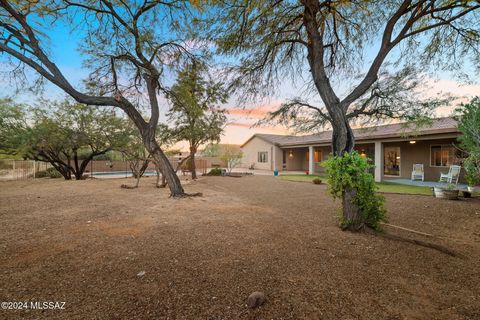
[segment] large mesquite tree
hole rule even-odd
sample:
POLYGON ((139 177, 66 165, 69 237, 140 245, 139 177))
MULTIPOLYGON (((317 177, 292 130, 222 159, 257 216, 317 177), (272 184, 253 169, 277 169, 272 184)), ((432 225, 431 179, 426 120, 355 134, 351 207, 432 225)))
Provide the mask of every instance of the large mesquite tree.
POLYGON ((123 110, 138 128, 146 148, 165 176, 172 196, 183 196, 184 191, 178 178, 156 139, 159 117, 159 95, 168 91, 162 81, 167 68, 185 57, 192 58, 177 31, 184 18, 189 15, 189 3, 181 1, 156 1, 64 0, 36 1, 20 0, 16 1, 0 0, 0 54, 9 57, 12 64, 11 75, 19 79, 26 79, 30 77, 25 71, 25 65, 28 73, 33 70, 43 78, 50 82, 81 103, 96 106, 112 106, 123 110), (81 44, 81 51, 87 58, 86 65, 91 71, 86 88, 81 88, 72 84, 53 60, 48 47, 49 43, 44 31, 57 27, 59 21, 77 33, 81 44), (149 119, 145 119, 140 112, 146 109, 150 114, 149 119))
POLYGON ((30 124, 24 134, 23 144, 19 146, 25 157, 41 161, 48 162, 61 173, 66 180, 70 180, 74 176, 76 180, 81 180, 90 162, 97 156, 103 155, 112 150, 118 149, 126 143, 126 136, 122 129, 124 120, 115 115, 111 108, 99 108, 66 101, 61 103, 50 103, 49 109, 41 108, 34 108, 30 113, 31 115, 26 122, 30 124))
MULTIPOLYGON (((303 129, 313 130, 328 124, 333 130, 332 149, 335 156, 353 151, 355 139, 351 126, 353 121, 374 117, 378 119, 391 118, 411 118, 422 114, 440 101, 418 101, 412 91, 419 85, 415 75, 419 70, 428 71, 428 66, 449 70, 459 70, 466 57, 471 57, 474 64, 479 62, 480 1, 423 0, 363 1, 329 0, 267 1, 231 0, 221 2, 212 19, 206 27, 211 40, 215 40, 221 53, 239 57, 240 61, 234 68, 238 75, 236 85, 251 94, 269 94, 287 76, 303 80, 308 76, 307 85, 320 99, 322 103, 314 104, 301 97, 296 98, 283 105, 274 116, 284 117, 297 122, 303 129)), ((348 206, 343 209, 344 219, 356 222, 351 229, 358 229, 363 223, 360 210, 354 206, 348 206)), ((343 195, 344 199, 350 199, 355 190, 346 190, 343 195)))

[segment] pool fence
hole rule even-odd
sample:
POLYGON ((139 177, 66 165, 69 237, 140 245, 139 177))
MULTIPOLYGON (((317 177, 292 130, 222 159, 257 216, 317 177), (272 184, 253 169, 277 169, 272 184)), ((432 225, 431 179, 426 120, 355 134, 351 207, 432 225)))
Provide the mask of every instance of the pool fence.
MULTIPOLYGON (((52 167, 50 163, 32 160, 18 160, 0 159, 0 180, 23 180, 34 179, 38 177, 38 173, 46 170, 52 167)), ((132 172, 128 161, 91 160, 83 176, 90 178, 123 178, 132 176, 132 172)), ((206 173, 211 167, 224 167, 225 165, 221 160, 216 157, 200 157, 195 160, 197 174, 206 173)), ((155 175, 156 171, 155 164, 151 161, 146 170, 146 175, 155 175)), ((178 158, 168 158, 174 169, 176 169, 180 161, 178 158)), ((177 174, 181 175, 190 173, 179 169, 177 174)), ((72 179, 74 178, 72 174, 72 179)))

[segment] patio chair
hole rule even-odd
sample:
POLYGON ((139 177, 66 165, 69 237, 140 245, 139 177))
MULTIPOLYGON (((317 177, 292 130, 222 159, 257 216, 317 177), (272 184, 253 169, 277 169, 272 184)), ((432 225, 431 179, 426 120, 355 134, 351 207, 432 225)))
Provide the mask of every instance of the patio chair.
POLYGON ((413 164, 413 169, 411 175, 411 179, 412 181, 420 179, 423 181, 424 181, 424 165, 422 164, 413 164))
POLYGON ((449 183, 458 184, 459 176, 460 176, 461 166, 457 165, 451 165, 449 168, 449 169, 448 173, 441 173, 441 174, 439 182, 445 182, 449 183))

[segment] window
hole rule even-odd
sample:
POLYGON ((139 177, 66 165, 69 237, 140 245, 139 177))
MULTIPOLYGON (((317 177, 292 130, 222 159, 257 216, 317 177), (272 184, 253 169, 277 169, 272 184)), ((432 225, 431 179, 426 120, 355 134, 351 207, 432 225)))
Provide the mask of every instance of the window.
MULTIPOLYGON (((314 153, 314 162, 321 162, 323 159, 323 155, 321 150, 315 150, 314 153)), ((309 151, 307 151, 306 154, 306 160, 309 161, 309 151)))
POLYGON ((258 162, 260 163, 264 163, 268 162, 268 152, 258 152, 258 162))
POLYGON ((436 146, 431 146, 431 161, 430 165, 433 166, 444 167, 449 166, 455 164, 456 160, 455 153, 455 149, 453 146, 449 145, 434 145, 436 146))

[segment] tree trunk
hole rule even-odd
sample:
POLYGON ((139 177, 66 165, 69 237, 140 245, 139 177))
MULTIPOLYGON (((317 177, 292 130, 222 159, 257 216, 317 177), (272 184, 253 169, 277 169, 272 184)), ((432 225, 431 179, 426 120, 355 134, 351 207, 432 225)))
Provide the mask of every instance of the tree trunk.
POLYGON ((182 197, 186 195, 179 179, 168 159, 163 152, 158 144, 155 139, 155 134, 154 130, 148 130, 147 134, 142 134, 145 146, 159 167, 162 174, 165 178, 169 187, 171 197, 182 197))
POLYGON ((342 195, 343 218, 342 225, 342 229, 347 230, 357 231, 364 228, 364 223, 362 214, 357 205, 352 202, 357 193, 357 190, 353 188, 346 188, 342 195))
POLYGON ((156 172, 157 170, 157 174, 156 187, 159 188, 165 188, 167 184, 166 181, 165 177, 162 172, 162 175, 160 170, 157 164, 156 172), (160 173, 161 175, 162 183, 160 185, 160 173))
POLYGON ((192 179, 197 179, 196 171, 195 160, 195 153, 196 151, 194 147, 192 146, 190 146, 190 159, 191 165, 190 167, 192 179))
POLYGON ((129 161, 129 165, 132 172, 132 176, 136 179, 135 186, 134 184, 133 188, 138 188, 140 179, 144 174, 148 166, 150 160, 140 160, 136 159, 138 160, 129 161), (139 163, 141 161, 142 164, 139 168, 139 163))
POLYGON ((342 155, 346 152, 349 153, 353 150, 355 142, 353 132, 347 120, 345 115, 341 111, 340 107, 334 107, 339 109, 338 114, 332 114, 332 126, 333 130, 332 135, 332 151, 334 155, 342 155))
POLYGON ((135 178, 141 178, 144 174, 149 164, 150 160, 139 160, 138 159, 136 160, 129 161, 129 165, 132 172, 132 176, 135 178), (142 164, 139 168, 139 165, 140 161, 141 161, 142 164))
POLYGON ((80 170, 78 160, 78 154, 76 149, 74 149, 73 152, 74 158, 73 156, 74 168, 73 172, 76 180, 81 180, 83 173, 84 172, 80 170))
POLYGON ((54 161, 50 161, 50 162, 55 169, 63 176, 65 180, 71 180, 71 176, 70 172, 68 168, 64 166, 56 164, 54 161))
MULTIPOLYGON (((353 151, 355 142, 353 132, 343 112, 338 112, 340 113, 332 116, 332 125, 333 129, 332 136, 332 150, 333 154, 342 156, 345 152, 349 153, 353 151)), ((352 202, 357 193, 357 190, 352 188, 346 188, 342 195, 342 199, 343 219, 342 228, 354 231, 360 230, 364 227, 364 223, 362 213, 358 207, 352 202)))
POLYGON ((69 180, 71 179, 72 171, 71 162, 71 158, 69 157, 67 157, 67 166, 66 164, 65 169, 67 173, 70 177, 69 180))
POLYGON ((138 188, 139 184, 139 183, 141 176, 140 174, 137 174, 136 181, 134 187, 134 188, 138 188))

